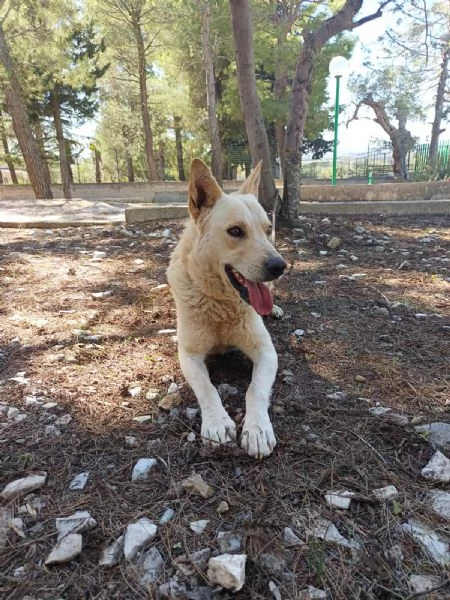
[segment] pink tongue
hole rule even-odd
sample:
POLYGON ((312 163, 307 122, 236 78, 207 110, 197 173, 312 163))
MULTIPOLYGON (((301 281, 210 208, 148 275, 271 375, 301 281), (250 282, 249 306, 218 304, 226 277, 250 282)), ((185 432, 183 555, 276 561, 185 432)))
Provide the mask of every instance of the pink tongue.
POLYGON ((271 293, 268 287, 262 283, 258 283, 247 280, 245 280, 245 285, 247 288, 251 304, 258 314, 263 315, 269 315, 273 308, 273 301, 271 293))

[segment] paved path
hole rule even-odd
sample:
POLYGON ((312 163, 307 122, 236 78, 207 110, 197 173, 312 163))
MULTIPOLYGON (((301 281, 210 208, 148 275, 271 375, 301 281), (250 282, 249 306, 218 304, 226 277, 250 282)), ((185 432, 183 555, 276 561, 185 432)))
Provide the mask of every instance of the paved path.
POLYGON ((50 200, 42 200, 31 199, 27 200, 0 200, 0 227, 41 227, 45 228, 71 226, 79 226, 98 225, 124 222, 124 214, 126 203, 117 203, 111 204, 106 202, 77 199, 66 201, 62 199, 50 200))

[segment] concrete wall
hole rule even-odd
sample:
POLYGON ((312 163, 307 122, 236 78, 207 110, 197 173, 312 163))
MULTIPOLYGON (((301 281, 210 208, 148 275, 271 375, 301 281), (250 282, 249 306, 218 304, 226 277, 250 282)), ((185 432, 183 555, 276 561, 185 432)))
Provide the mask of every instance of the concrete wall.
MULTIPOLYGON (((450 181, 436 181, 434 182, 363 184, 340 184, 336 186, 324 185, 302 185, 301 192, 301 200, 305 202, 356 201, 425 200, 450 199, 450 181)), ((75 184, 73 190, 73 197, 90 200, 97 200, 164 204, 171 203, 187 203, 187 182, 157 182, 155 183, 133 183, 75 184)), ((0 185, 0 200, 30 199, 35 198, 31 186, 27 185, 0 185)), ((230 181, 224 184, 225 190, 229 192, 236 190, 242 182, 230 181)), ((62 188, 59 184, 52 186, 55 198, 62 198, 62 188)), ((277 180, 277 186, 282 190, 282 183, 277 180)))

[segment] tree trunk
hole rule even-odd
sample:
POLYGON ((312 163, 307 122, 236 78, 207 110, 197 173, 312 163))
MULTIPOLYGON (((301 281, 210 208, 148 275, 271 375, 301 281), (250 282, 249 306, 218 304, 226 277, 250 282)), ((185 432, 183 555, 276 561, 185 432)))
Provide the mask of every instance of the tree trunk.
POLYGON ((0 134, 4 151, 5 157, 5 161, 8 167, 10 174, 12 183, 17 185, 18 183, 17 175, 15 169, 15 167, 10 155, 7 135, 6 134, 6 130, 4 124, 2 112, 0 110, 0 134))
POLYGON ((149 181, 156 181, 158 177, 156 161, 153 145, 153 134, 151 126, 151 120, 148 105, 147 72, 147 64, 144 41, 141 27, 139 23, 135 21, 133 28, 137 48, 138 60, 138 67, 140 98, 140 103, 143 126, 145 149, 149 181))
POLYGON ((177 116, 174 116, 174 125, 176 148, 176 152, 178 172, 178 176, 180 181, 185 181, 186 179, 184 168, 183 152, 183 148, 181 130, 181 117, 177 116))
POLYGON ((303 46, 298 60, 294 77, 291 98, 289 118, 286 131, 285 146, 285 152, 284 187, 280 213, 281 220, 286 226, 295 227, 298 218, 300 195, 302 147, 303 136, 317 57, 324 46, 334 36, 346 30, 352 30, 371 20, 382 16, 382 7, 390 2, 390 0, 383 1, 376 12, 366 16, 355 22, 352 20, 362 7, 363 0, 347 0, 341 9, 331 17, 322 22, 314 31, 303 31, 303 46))
POLYGON ((135 176, 134 171, 133 160, 129 150, 126 150, 126 162, 127 178, 129 183, 134 183, 135 181, 135 176))
POLYGON ((399 114, 398 121, 399 123, 397 128, 392 125, 387 114, 384 106, 380 103, 374 100, 371 94, 368 94, 360 103, 371 107, 376 116, 374 121, 379 124, 389 137, 391 141, 393 149, 393 168, 394 178, 399 181, 404 181, 408 179, 408 171, 406 163, 406 159, 408 152, 415 146, 415 140, 411 134, 406 128, 406 119, 403 115, 399 114))
POLYGON ((31 184, 36 198, 53 198, 50 181, 46 174, 45 168, 41 159, 38 146, 35 139, 29 122, 22 90, 14 68, 13 62, 9 51, 2 26, 0 24, 0 62, 4 69, 5 81, 5 97, 7 108, 12 120, 12 125, 24 158, 31 184))
POLYGON ((45 146, 44 134, 41 121, 38 117, 35 123, 35 136, 39 149, 43 165, 46 173, 46 177, 51 181, 51 175, 48 162, 46 155, 45 146))
POLYGON ((59 100, 59 93, 56 86, 51 93, 51 107, 59 153, 59 157, 61 180, 63 191, 63 197, 68 200, 72 198, 72 188, 66 144, 63 128, 59 100))
POLYGON ((212 156, 211 161, 211 170, 219 185, 222 185, 221 145, 220 141, 218 120, 216 113, 216 97, 214 67, 213 55, 211 50, 210 27, 210 0, 205 0, 203 5, 202 26, 202 42, 203 60, 206 76, 207 107, 208 113, 209 136, 211 145, 212 156))
POLYGON ((102 182, 102 175, 101 164, 102 160, 100 151, 96 148, 94 150, 95 173, 95 180, 98 185, 102 182))
POLYGON ((158 147, 158 156, 157 160, 158 174, 158 179, 162 181, 166 180, 165 179, 166 162, 165 159, 165 151, 164 142, 160 140, 158 147))
POLYGON ((240 97, 244 119, 253 165, 255 165, 262 159, 261 181, 259 191, 259 199, 263 207, 268 211, 273 210, 279 194, 276 189, 271 167, 270 150, 259 98, 257 94, 253 42, 253 31, 249 0, 230 0, 232 23, 240 97))
POLYGON ((446 44, 442 55, 441 70, 436 95, 434 115, 432 126, 429 151, 429 165, 432 171, 436 172, 438 167, 438 150, 440 133, 442 133, 441 126, 444 113, 444 105, 447 81, 449 74, 448 66, 450 55, 450 46, 446 44))

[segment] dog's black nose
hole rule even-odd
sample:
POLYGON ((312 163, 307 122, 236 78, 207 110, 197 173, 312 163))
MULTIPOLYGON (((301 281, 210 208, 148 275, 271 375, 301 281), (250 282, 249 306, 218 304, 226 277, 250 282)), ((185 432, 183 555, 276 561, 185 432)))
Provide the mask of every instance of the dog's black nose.
POLYGON ((270 257, 266 262, 266 269, 273 277, 277 278, 281 276, 288 264, 280 257, 270 257))

